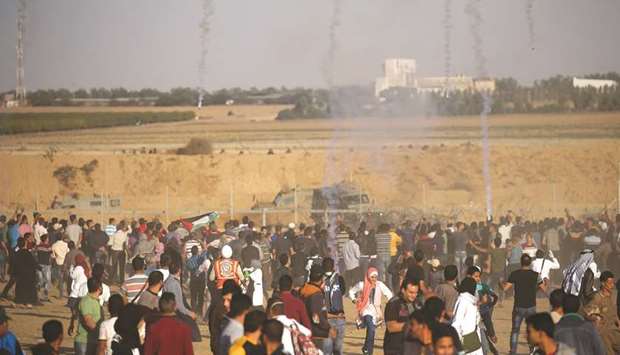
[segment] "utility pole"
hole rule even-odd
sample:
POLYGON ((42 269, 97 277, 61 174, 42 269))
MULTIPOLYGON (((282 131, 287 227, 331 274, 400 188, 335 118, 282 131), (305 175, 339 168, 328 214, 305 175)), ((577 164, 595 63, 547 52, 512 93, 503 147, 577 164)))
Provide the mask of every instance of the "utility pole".
POLYGON ((16 77, 17 81, 15 97, 16 100, 20 106, 24 106, 26 103, 26 90, 24 84, 24 38, 25 29, 26 7, 26 0, 17 0, 17 43, 16 48, 17 60, 16 77))

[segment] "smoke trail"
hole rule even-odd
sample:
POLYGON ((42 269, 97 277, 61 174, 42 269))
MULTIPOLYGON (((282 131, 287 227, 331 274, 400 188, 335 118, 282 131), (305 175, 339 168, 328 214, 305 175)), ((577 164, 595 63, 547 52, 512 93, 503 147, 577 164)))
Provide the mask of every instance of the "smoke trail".
MULTIPOLYGON (((488 115, 491 111, 492 99, 490 95, 487 91, 481 91, 483 102, 483 108, 480 115, 482 140, 483 160, 483 173, 485 189, 487 218, 492 217, 492 208, 493 204, 491 178, 490 171, 490 153, 488 127, 488 115)), ((483 78, 487 77, 487 61, 483 51, 483 42, 481 33, 482 19, 480 12, 480 0, 469 0, 466 8, 466 12, 470 18, 470 31, 473 38, 473 46, 474 54, 477 65, 478 76, 483 78)))
POLYGON ((336 56, 338 49, 338 42, 337 33, 341 23, 340 20, 341 16, 342 4, 342 0, 332 0, 333 5, 329 28, 329 41, 325 73, 326 82, 330 90, 334 87, 335 65, 336 56))
POLYGON ((527 0, 526 5, 526 15, 528 24, 529 42, 529 46, 531 50, 535 50, 535 46, 536 42, 534 27, 534 19, 533 14, 534 0, 527 0))
POLYGON ((198 72, 199 78, 199 86, 200 96, 198 106, 202 106, 203 97, 205 92, 206 76, 206 60, 208 52, 208 38, 211 27, 210 21, 213 14, 214 0, 202 0, 202 17, 199 24, 200 32, 200 55, 198 72))
POLYGON ((445 86, 446 90, 446 94, 448 94, 450 90, 449 85, 449 77, 451 73, 451 41, 452 19, 452 15, 451 11, 452 5, 452 0, 444 0, 444 19, 443 23, 444 27, 444 74, 446 78, 446 82, 445 86))

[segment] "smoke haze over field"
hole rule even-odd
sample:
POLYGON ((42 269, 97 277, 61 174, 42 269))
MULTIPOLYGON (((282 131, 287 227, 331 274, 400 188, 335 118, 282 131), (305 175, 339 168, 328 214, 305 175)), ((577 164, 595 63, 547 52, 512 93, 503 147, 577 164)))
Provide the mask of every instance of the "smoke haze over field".
MULTIPOLYGON (((173 1, 159 0, 116 0, 98 1, 55 0, 30 2, 26 34, 26 87, 30 89, 44 88, 115 87, 139 88, 152 87, 163 89, 178 86, 198 86, 200 80, 196 68, 201 52, 199 23, 202 12, 202 2, 198 0, 173 1)), ((331 0, 264 0, 258 1, 227 0, 216 1, 217 13, 212 19, 207 60, 207 88, 294 85, 325 87, 323 68, 332 11, 331 0)), ((581 1, 577 0, 552 0, 536 2, 530 17, 524 16, 528 0, 500 1, 482 0, 479 8, 485 25, 480 29, 485 45, 488 73, 494 77, 513 76, 525 82, 551 75, 619 71, 620 51, 616 37, 620 30, 620 3, 616 0, 581 1), (535 20, 535 33, 530 34, 528 20, 535 20), (535 52, 530 48, 535 35, 535 52)), ((339 30, 338 57, 335 61, 336 84, 367 84, 380 74, 382 60, 387 57, 415 57, 418 62, 418 72, 422 75, 442 75, 445 71, 444 46, 444 2, 432 0, 358 0, 344 1, 341 22, 348 24, 339 30)), ((15 84, 15 39, 16 1, 0 1, 0 90, 14 89, 15 84)), ((464 8, 466 1, 452 1, 451 73, 475 74, 476 70, 464 8)))

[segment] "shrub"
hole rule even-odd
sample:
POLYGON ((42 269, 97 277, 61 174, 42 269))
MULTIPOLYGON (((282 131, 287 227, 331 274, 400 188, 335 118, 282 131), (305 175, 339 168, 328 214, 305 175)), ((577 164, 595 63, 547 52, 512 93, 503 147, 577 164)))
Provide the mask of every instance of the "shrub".
POLYGON ((74 185, 74 181, 77 175, 77 169, 74 167, 69 165, 65 165, 58 168, 53 172, 53 176, 57 179, 60 184, 67 188, 72 188, 74 185))
POLYGON ((176 153, 180 155, 209 155, 213 153, 213 147, 211 143, 208 139, 204 138, 191 138, 187 145, 178 149, 176 153))

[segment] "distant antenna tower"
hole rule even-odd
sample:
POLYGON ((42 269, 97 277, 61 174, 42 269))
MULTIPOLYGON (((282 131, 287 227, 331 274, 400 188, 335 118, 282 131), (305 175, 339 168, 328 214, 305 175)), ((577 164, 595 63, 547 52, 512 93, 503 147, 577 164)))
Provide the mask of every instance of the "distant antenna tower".
POLYGON ((25 28, 26 6, 26 0, 17 0, 17 44, 16 48, 17 54, 17 68, 16 75, 17 79, 16 94, 16 99, 21 107, 26 104, 26 90, 24 84, 24 53, 23 44, 25 28))

